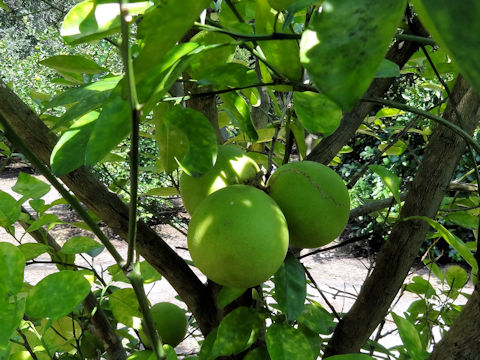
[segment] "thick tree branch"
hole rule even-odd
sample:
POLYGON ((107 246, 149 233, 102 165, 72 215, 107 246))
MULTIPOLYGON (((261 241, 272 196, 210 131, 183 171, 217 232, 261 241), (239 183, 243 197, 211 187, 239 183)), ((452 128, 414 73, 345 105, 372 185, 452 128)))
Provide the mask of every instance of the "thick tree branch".
MULTIPOLYGON (((359 102, 351 112, 344 113, 339 126, 335 132, 321 141, 307 156, 306 160, 316 161, 327 165, 338 153, 341 149, 354 135, 366 116, 375 108, 376 104, 359 102)), ((419 48, 419 43, 397 40, 391 47, 385 58, 396 63, 401 69, 409 59, 419 48)), ((395 78, 375 78, 365 94, 368 97, 382 97, 392 84, 395 78)), ((428 35, 416 18, 412 24, 415 28, 415 34, 428 35)))
MULTIPOLYGON (((206 286, 201 282, 181 257, 163 241, 161 237, 142 221, 138 223, 138 252, 165 277, 187 305, 194 315, 203 333, 208 334, 213 327, 217 325, 219 316, 213 296, 206 286)), ((116 194, 112 193, 91 174, 86 168, 82 167, 60 178, 64 184, 91 210, 98 216, 117 234, 125 241, 128 237, 128 207, 120 200, 116 194)), ((51 152, 58 139, 48 128, 38 116, 25 104, 0 80, 0 113, 7 121, 21 139, 45 164, 49 164, 51 152)))
MULTIPOLYGON (((325 357, 337 354, 358 352, 370 335, 385 316, 389 307, 403 283, 429 229, 428 224, 421 221, 399 221, 393 228, 390 236, 378 255, 375 268, 370 277, 366 280, 356 301, 351 309, 338 325, 325 351, 325 357)), ((400 218, 417 215, 433 218, 437 212, 459 159, 465 150, 465 140, 443 126, 438 126, 431 137, 420 166, 407 194, 400 218)), ((480 114, 480 99, 463 78, 458 77, 453 93, 453 103, 458 104, 458 111, 462 115, 464 129, 471 134, 477 126, 480 114)), ((450 100, 444 113, 445 118, 458 124, 454 109, 450 100)))

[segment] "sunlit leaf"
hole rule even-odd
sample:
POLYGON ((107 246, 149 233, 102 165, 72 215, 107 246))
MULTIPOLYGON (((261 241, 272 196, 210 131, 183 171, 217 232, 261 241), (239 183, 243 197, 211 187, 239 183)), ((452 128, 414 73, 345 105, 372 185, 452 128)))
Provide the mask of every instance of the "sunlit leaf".
POLYGON ((30 224, 26 231, 29 232, 35 231, 48 224, 50 228, 54 225, 56 224, 60 224, 64 223, 64 222, 58 218, 59 217, 54 214, 47 213, 49 214, 44 214, 42 215, 30 224))
POLYGON ((294 328, 285 324, 273 324, 268 328, 265 336, 267 347, 271 360, 298 360, 313 359, 313 352, 307 339, 300 330, 294 328))
POLYGON ((153 188, 144 193, 141 194, 141 196, 162 196, 160 197, 174 196, 179 195, 179 192, 177 188, 173 187, 156 187, 158 188, 153 188))
POLYGON ((300 58, 315 86, 334 101, 344 110, 350 110, 367 89, 379 68, 391 42, 405 9, 406 1, 390 0, 375 2, 365 2, 354 0, 332 0, 321 3, 320 11, 315 12, 307 28, 304 32, 300 44, 300 58))
POLYGON ((423 296, 428 299, 429 298, 430 298, 437 293, 436 292, 432 285, 428 281, 424 279, 420 276, 417 276, 413 277, 412 282, 407 285, 406 290, 417 294, 423 296))
POLYGON ((70 238, 65 242, 60 251, 64 254, 75 254, 86 253, 94 249, 103 248, 103 245, 91 238, 86 236, 75 236, 70 238))
POLYGON ((339 125, 342 117, 342 111, 336 104, 324 95, 313 92, 294 92, 294 106, 295 112, 299 120, 308 132, 313 133, 320 134, 327 136, 334 132, 339 125))
POLYGON ((34 259, 40 255, 44 254, 44 253, 48 252, 49 248, 48 245, 37 243, 24 243, 26 244, 22 244, 18 245, 18 249, 22 252, 24 256, 26 261, 28 261, 34 259))
POLYGON ((128 326, 136 329, 140 328, 142 315, 141 316, 140 307, 137 298, 133 289, 129 288, 116 290, 109 297, 109 303, 113 314, 116 320, 128 326))
POLYGON ((464 269, 457 265, 452 265, 447 268, 447 269, 445 273, 445 278, 447 282, 447 283, 451 288, 456 290, 460 289, 467 283, 468 279, 468 275, 466 271, 464 269))
POLYGON ((421 338, 419 333, 413 324, 404 318, 401 317, 394 313, 391 314, 398 328, 399 334, 406 349, 409 355, 414 359, 426 359, 426 352, 422 344, 421 338))
POLYGON ((0 227, 7 228, 15 222, 17 221, 20 216, 21 212, 21 206, 12 196, 5 192, 0 190, 0 227))
POLYGON ((230 117, 238 126, 247 137, 250 141, 255 142, 258 140, 258 135, 250 115, 250 109, 248 105, 245 101, 240 95, 235 92, 231 92, 229 93, 223 94, 220 96, 224 103, 226 108, 226 112, 230 117))
POLYGON ((57 319, 73 311, 85 298, 89 293, 91 285, 81 273, 72 271, 61 271, 49 275, 42 279, 30 292, 27 299, 26 310, 27 315, 33 318, 46 318, 57 319))
POLYGON ((390 155, 400 156, 407 148, 407 144, 403 141, 399 140, 392 145, 393 146, 387 147, 391 144, 387 142, 384 142, 378 145, 379 150, 384 152, 383 154, 387 156, 390 155), (388 147, 387 151, 385 149, 388 147))
POLYGON ((369 168, 374 172, 381 178, 383 183, 389 188, 398 204, 401 204, 400 195, 400 185, 402 180, 396 175, 392 172, 384 167, 376 165, 370 165, 369 168))
POLYGON ((298 319, 298 322, 305 326, 312 331, 318 334, 322 334, 327 335, 332 333, 335 328, 336 324, 334 321, 334 316, 326 310, 319 304, 307 304, 298 319))
POLYGON ((0 263, 0 297, 8 295, 14 295, 21 291, 24 278, 25 258, 21 251, 17 247, 12 244, 4 242, 0 242, 0 259, 2 259, 0 263))
POLYGON ((64 71, 83 74, 95 74, 100 73, 107 70, 100 66, 93 60, 80 55, 56 55, 38 62, 41 64, 52 69, 60 71, 64 71))
POLYGON ((51 186, 39 179, 38 179, 31 175, 26 173, 20 172, 18 175, 17 180, 15 184, 12 188, 12 190, 19 194, 23 195, 21 202, 23 202, 29 199, 37 199, 42 197, 47 194, 51 190, 51 186))
POLYGON ((14 301, 12 296, 11 299, 0 291, 0 359, 1 357, 1 349, 7 347, 9 340, 16 331, 22 320, 24 315, 25 305, 25 298, 19 298, 14 301))

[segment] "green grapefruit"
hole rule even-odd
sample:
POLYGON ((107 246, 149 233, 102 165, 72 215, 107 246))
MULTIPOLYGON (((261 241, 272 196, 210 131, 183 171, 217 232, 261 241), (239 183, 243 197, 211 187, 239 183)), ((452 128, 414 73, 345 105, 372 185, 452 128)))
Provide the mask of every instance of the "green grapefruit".
POLYGON ((192 214, 201 202, 210 194, 229 185, 238 184, 246 181, 255 178, 259 170, 258 165, 241 150, 233 146, 225 146, 218 146, 217 159, 213 168, 200 177, 193 177, 183 172, 180 178, 180 191, 184 205, 187 211, 192 214))
MULTIPOLYGON (((184 310, 174 304, 167 302, 161 302, 152 306, 150 310, 154 323, 154 325, 161 339, 163 344, 167 344, 173 347, 177 346, 184 338, 188 329, 188 322, 184 310)), ((140 329, 139 332, 141 340, 146 347, 152 347, 143 329, 140 329)))
POLYGON ((210 279, 222 285, 235 288, 247 288, 258 285, 265 281, 278 270, 284 260, 288 246, 288 228, 285 218, 277 204, 264 192, 253 187, 245 185, 232 185, 217 191, 206 198, 199 206, 193 215, 188 230, 188 247, 195 266, 210 279))
POLYGON ((348 221, 350 209, 350 202, 347 188, 340 176, 325 165, 309 161, 303 161, 286 164, 278 168, 268 181, 267 186, 269 195, 277 202, 287 220, 290 236, 290 245, 301 248, 316 248, 327 244, 341 234, 348 221))

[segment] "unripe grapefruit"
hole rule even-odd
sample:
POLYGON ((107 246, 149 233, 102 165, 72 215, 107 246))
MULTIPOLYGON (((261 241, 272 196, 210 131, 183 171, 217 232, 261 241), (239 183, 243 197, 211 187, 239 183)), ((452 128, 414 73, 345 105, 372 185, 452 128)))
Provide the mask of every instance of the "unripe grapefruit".
POLYGON ((350 207, 350 202, 347 188, 340 176, 328 167, 319 163, 308 161, 303 161, 286 164, 278 168, 268 181, 267 185, 269 194, 279 205, 287 220, 290 236, 290 245, 301 248, 316 248, 327 244, 340 235, 348 222, 350 207))
POLYGON ((259 171, 259 168, 255 161, 250 158, 241 150, 233 146, 225 146, 218 146, 217 159, 213 168, 200 177, 193 177, 183 172, 180 178, 180 191, 184 205, 187 211, 192 214, 200 203, 210 194, 229 185, 238 184, 250 179, 254 179, 259 171))
MULTIPOLYGON (((177 346, 184 338, 188 329, 188 321, 184 311, 176 305, 168 302, 161 302, 152 306, 150 310, 154 323, 154 325, 164 345, 165 343, 173 347, 177 346)), ((146 347, 151 347, 150 343, 143 329, 139 330, 140 338, 146 347)))
POLYGON ((247 288, 258 285, 265 281, 278 270, 284 260, 288 246, 288 230, 285 218, 277 204, 264 192, 253 187, 245 185, 232 185, 217 191, 206 198, 199 206, 193 215, 188 230, 188 246, 194 265, 210 279, 222 285, 237 288, 247 288))

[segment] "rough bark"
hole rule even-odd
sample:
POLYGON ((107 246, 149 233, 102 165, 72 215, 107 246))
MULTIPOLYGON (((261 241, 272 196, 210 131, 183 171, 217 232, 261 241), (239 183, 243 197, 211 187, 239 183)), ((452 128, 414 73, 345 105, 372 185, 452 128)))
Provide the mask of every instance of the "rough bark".
MULTIPOLYGON (((219 315, 213 296, 209 290, 197 277, 181 257, 163 241, 161 237, 142 221, 138 222, 137 241, 138 250, 143 257, 166 278, 192 312, 196 319, 202 332, 207 335, 218 323, 219 315)), ((64 184, 91 210, 98 216, 117 234, 124 240, 128 239, 128 207, 121 201, 117 195, 111 192, 92 175, 86 168, 82 167, 60 178, 64 184)), ((0 80, 0 113, 26 145, 38 158, 48 165, 50 161, 50 155, 57 138, 34 112, 25 104, 0 80)))
MULTIPOLYGON (((364 283, 356 301, 350 310, 340 322, 326 348, 325 357, 337 354, 358 352, 361 347, 385 316, 391 304, 403 283, 414 260, 418 253, 429 227, 427 223, 419 220, 413 221, 400 221, 394 226, 388 239, 377 256, 375 268, 370 277, 364 283)), ((418 215, 433 218, 437 212, 459 159, 465 150, 465 142, 457 135, 443 126, 438 126, 432 135, 416 175, 410 187, 403 207, 401 211, 400 218, 418 215)), ((466 81, 459 77, 453 91, 454 103, 458 104, 458 109, 463 119, 463 126, 468 133, 472 133, 478 123, 480 112, 480 99, 473 91, 466 81)), ((450 100, 444 113, 445 118, 453 122, 458 123, 450 100)))
POLYGON ((435 347, 428 360, 480 360, 480 293, 477 287, 458 317, 453 324, 449 331, 435 347))
MULTIPOLYGON (((316 161, 325 164, 330 163, 334 157, 338 154, 342 147, 355 135, 356 131, 363 121, 375 107, 375 104, 369 103, 359 102, 352 111, 344 113, 339 126, 335 132, 321 141, 307 156, 306 160, 316 161)), ((409 59, 419 48, 419 43, 401 41, 397 41, 391 46, 385 58, 399 65, 401 69, 409 59)), ((395 78, 375 78, 365 94, 365 96, 382 97, 392 84, 395 78)), ((417 35, 428 36, 417 18, 412 22, 412 28, 417 35)))

